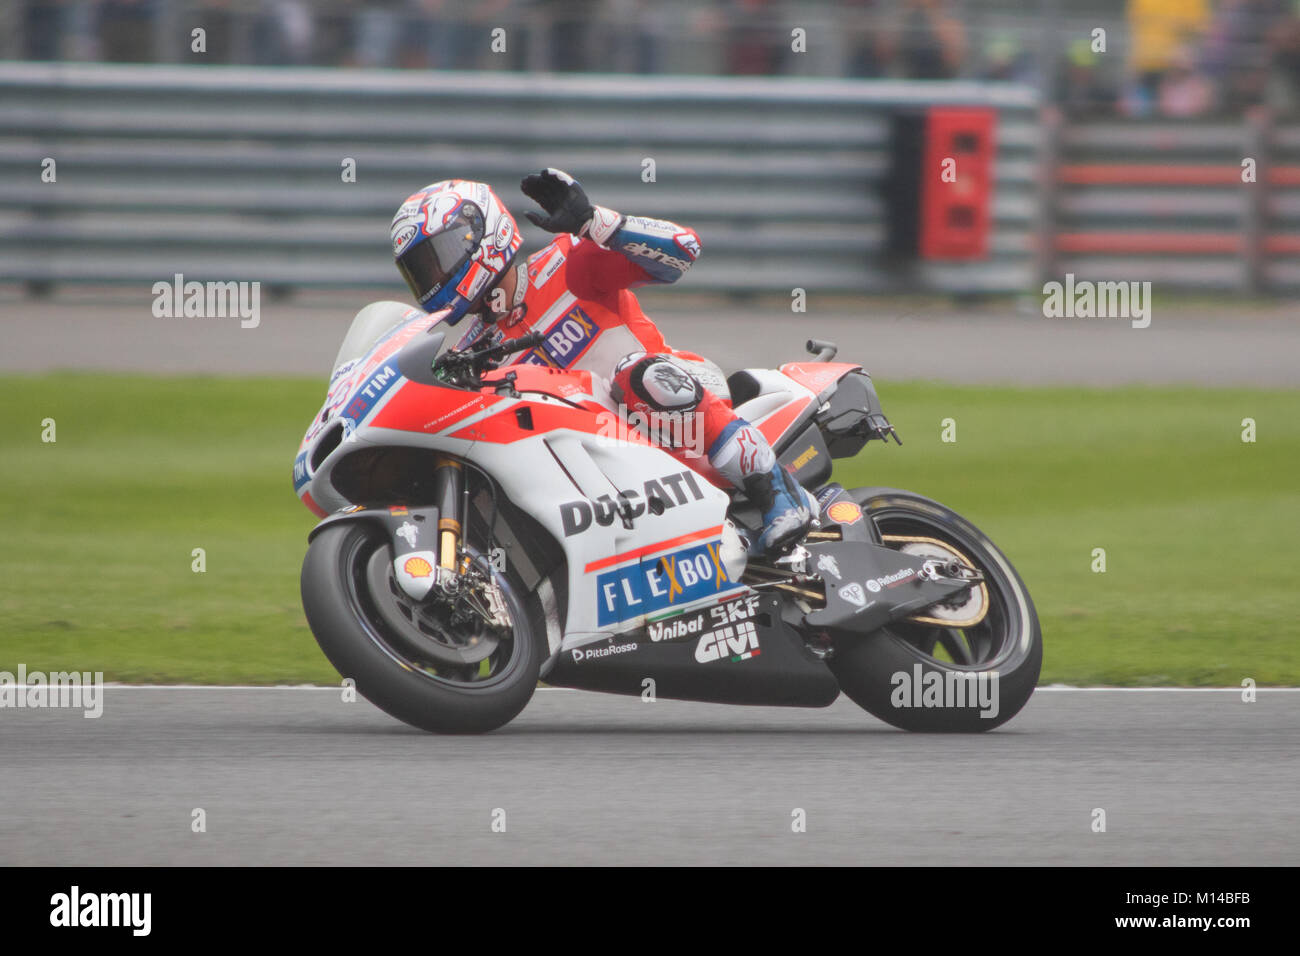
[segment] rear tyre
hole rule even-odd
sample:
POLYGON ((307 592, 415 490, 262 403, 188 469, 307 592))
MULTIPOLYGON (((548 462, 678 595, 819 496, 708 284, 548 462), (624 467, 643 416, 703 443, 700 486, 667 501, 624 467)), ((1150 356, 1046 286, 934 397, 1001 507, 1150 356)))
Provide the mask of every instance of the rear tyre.
POLYGON ((325 527, 311 542, 301 571, 301 595, 309 626, 323 652, 343 677, 353 679, 359 693, 387 713, 422 730, 441 733, 483 733, 507 724, 526 706, 535 689, 543 657, 535 603, 512 573, 499 571, 496 577, 512 625, 506 629, 491 629, 481 622, 451 625, 446 604, 413 601, 398 588, 391 571, 392 547, 381 527, 361 520, 325 527))
MULTIPOLYGON (((847 696, 874 716, 902 729, 925 732, 981 732, 997 727, 1016 715, 1034 692, 1041 666, 1042 638, 1036 611, 1021 578, 1001 551, 974 525, 941 504, 911 492, 892 489, 855 489, 849 492, 874 522, 886 545, 921 553, 953 552, 984 575, 987 592, 985 613, 976 625, 962 627, 900 621, 876 632, 839 640, 827 663, 847 696), (955 693, 960 692, 963 706, 956 706, 955 693)), ((953 613, 952 620, 961 621, 965 609, 953 613)))

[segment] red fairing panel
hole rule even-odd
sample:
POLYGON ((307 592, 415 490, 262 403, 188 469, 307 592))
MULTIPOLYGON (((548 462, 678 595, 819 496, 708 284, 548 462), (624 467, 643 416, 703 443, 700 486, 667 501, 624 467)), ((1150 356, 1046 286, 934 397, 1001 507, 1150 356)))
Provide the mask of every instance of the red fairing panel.
POLYGON ((782 373, 807 388, 820 398, 827 389, 850 372, 861 369, 861 365, 845 363, 788 363, 779 367, 782 373))
POLYGON ((477 393, 426 385, 408 381, 389 400, 368 424, 377 427, 424 433, 444 432, 460 421, 503 400, 492 393, 477 393))

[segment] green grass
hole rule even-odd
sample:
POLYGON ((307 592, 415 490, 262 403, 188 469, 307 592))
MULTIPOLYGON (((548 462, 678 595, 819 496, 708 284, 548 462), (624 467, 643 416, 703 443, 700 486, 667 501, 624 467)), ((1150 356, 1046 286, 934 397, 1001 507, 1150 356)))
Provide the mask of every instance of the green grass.
MULTIPOLYGON (((1300 631, 1296 580, 1300 561, 1300 391, 1172 389, 1023 389, 886 383, 879 388, 905 446, 873 445, 836 475, 843 483, 893 485, 927 494, 962 512, 993 538, 1019 568, 1038 607, 1045 633, 1044 682, 1132 684, 1237 685, 1244 676, 1265 684, 1300 684, 1300 631), (1242 443, 1240 421, 1249 416, 1258 422, 1258 442, 1242 443), (940 442, 941 419, 956 419, 957 443, 940 442), (1092 573, 1092 549, 1106 548, 1107 573, 1092 573)), ((306 628, 298 598, 297 575, 312 519, 292 494, 288 471, 302 431, 323 396, 323 382, 258 379, 178 379, 64 374, 0 379, 0 483, 4 525, 0 535, 0 670, 102 670, 109 680, 223 683, 338 682, 306 628), (57 421, 57 443, 41 443, 41 420, 57 421), (191 571, 193 548, 206 549, 206 573, 191 571)))

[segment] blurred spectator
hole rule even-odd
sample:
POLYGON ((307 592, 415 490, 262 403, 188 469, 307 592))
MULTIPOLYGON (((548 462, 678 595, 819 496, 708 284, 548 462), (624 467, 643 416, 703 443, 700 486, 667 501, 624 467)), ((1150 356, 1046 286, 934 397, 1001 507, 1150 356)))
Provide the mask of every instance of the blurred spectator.
POLYGON ((100 56, 104 61, 140 63, 154 60, 155 19, 157 12, 154 0, 101 0, 98 10, 97 30, 100 43, 100 56))
POLYGON ((882 27, 888 20, 890 12, 883 9, 881 0, 846 0, 846 10, 840 24, 847 50, 846 72, 850 77, 877 78, 887 76, 889 64, 889 51, 883 37, 882 27))
POLYGON ((233 39, 234 21, 231 9, 231 0, 203 0, 196 8, 194 22, 205 30, 206 36, 205 42, 206 52, 202 61, 210 63, 233 63, 233 39))
POLYGON ((1031 83, 1037 79, 1033 58, 1023 44, 1019 35, 1004 31, 993 34, 986 43, 983 53, 983 66, 979 73, 982 79, 1012 82, 1031 83))
POLYGON ((1224 112, 1237 113, 1248 106, 1262 102, 1266 95, 1269 81, 1269 36, 1273 27, 1285 19, 1289 10, 1284 0, 1221 0, 1215 11, 1202 51, 1202 65, 1219 89, 1219 106, 1224 112))
POLYGON ((1116 101, 1116 91, 1110 84, 1110 71, 1102 69, 1101 57, 1093 52, 1090 40, 1084 36, 1074 40, 1068 48, 1056 81, 1055 100, 1066 114, 1074 116, 1084 116, 1109 112, 1114 108, 1116 101))
POLYGON ((731 75, 775 75, 781 72, 785 51, 789 49, 790 34, 782 30, 777 20, 774 0, 723 0, 719 8, 722 21, 722 32, 725 39, 724 72, 731 75))
POLYGON ((593 22, 598 13, 601 0, 537 0, 537 7, 547 25, 546 31, 548 52, 547 57, 550 69, 563 72, 585 72, 591 69, 592 39, 593 22))
POLYGON ((1281 18, 1273 23, 1270 35, 1271 61, 1274 69, 1268 94, 1269 103, 1280 112, 1294 114, 1300 111, 1300 2, 1295 2, 1281 18))
POLYGON ((896 59, 901 77, 912 79, 948 79, 956 77, 960 72, 966 49, 965 29, 946 0, 905 0, 893 38, 888 43, 889 59, 896 59))
MULTIPOLYGON (((205 27, 207 62, 455 70, 534 69, 567 72, 659 73, 670 65, 692 72, 769 76, 784 74, 798 62, 792 55, 790 27, 804 20, 799 0, 533 0, 181 0, 15 0, 6 21, 18 27, 7 50, 31 60, 96 59, 118 62, 188 59, 157 43, 188 42, 189 24, 205 27), (495 28, 505 28, 505 53, 493 51, 495 28)), ((837 35, 811 37, 809 51, 822 69, 862 78, 950 79, 962 76, 1050 88, 1050 97, 1069 114, 1095 114, 1117 109, 1131 116, 1239 115, 1256 104, 1300 113, 1300 0, 1074 0, 1032 0, 1016 21, 1001 0, 826 0, 816 14, 837 35), (1112 36, 1113 50, 1128 50, 1128 72, 1121 74, 1080 35, 1080 14, 1124 3, 1127 36, 1112 36)))
POLYGON ((1196 52, 1191 46, 1184 46, 1174 53, 1159 86, 1158 99, 1159 112, 1163 115, 1173 117, 1193 117, 1207 113, 1213 108, 1215 101, 1214 89, 1208 77, 1197 69, 1196 52))
POLYGON ((356 65, 373 68, 391 68, 397 66, 397 51, 401 19, 401 0, 367 0, 366 4, 360 5, 353 17, 354 39, 354 61, 356 65))
POLYGON ((1136 116, 1148 115, 1160 102, 1161 85, 1169 71, 1175 67, 1175 61, 1189 45, 1194 45, 1209 25, 1209 0, 1129 0, 1127 11, 1131 45, 1129 66, 1133 75, 1132 84, 1124 101, 1127 111, 1136 116))
POLYGON ((670 29, 671 20, 666 20, 663 7, 652 0, 607 0, 603 20, 605 36, 601 46, 608 51, 609 61, 606 65, 611 72, 648 74, 662 71, 661 37, 670 29))
POLYGON ((256 16, 251 33, 252 37, 251 60, 258 65, 302 65, 311 62, 314 41, 317 30, 317 24, 303 0, 262 0, 261 9, 256 16))
POLYGON ((23 34, 22 55, 28 60, 57 60, 61 57, 60 40, 64 27, 65 3, 61 0, 27 0, 21 10, 21 27, 23 34))

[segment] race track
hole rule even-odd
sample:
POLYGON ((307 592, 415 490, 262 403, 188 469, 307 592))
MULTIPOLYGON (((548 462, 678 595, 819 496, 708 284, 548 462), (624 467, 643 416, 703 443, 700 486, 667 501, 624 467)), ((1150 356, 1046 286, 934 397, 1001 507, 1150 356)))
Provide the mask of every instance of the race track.
MULTIPOLYGON (((1044 319, 1033 301, 990 303, 975 307, 878 302, 852 307, 842 303, 796 315, 772 306, 745 308, 712 300, 667 299, 648 293, 643 304, 673 346, 707 355, 728 371, 748 367, 768 367, 808 358, 802 347, 808 337, 831 339, 840 346, 840 360, 858 362, 879 379, 1035 385, 1165 385, 1264 387, 1300 387, 1300 316, 1289 302, 1263 306, 1179 306, 1155 311, 1149 328, 1136 329, 1122 319, 1044 319)), ((325 379, 353 313, 376 294, 346 291, 314 303, 265 301, 256 327, 241 328, 238 318, 154 318, 147 300, 129 303, 117 300, 23 300, 0 302, 0 372, 37 372, 64 369, 145 372, 155 374, 306 375, 325 379)))
POLYGON ((730 864, 1205 864, 1300 864, 1295 797, 1300 780, 1294 749, 1300 693, 1262 690, 1254 704, 1243 703, 1238 692, 1040 691, 1021 714, 998 732, 972 737, 908 735, 867 716, 844 698, 827 710, 730 708, 542 689, 517 721, 491 736, 431 737, 393 721, 364 701, 344 703, 337 689, 108 688, 103 717, 91 720, 72 710, 0 710, 0 745, 6 781, 0 804, 0 864, 730 864), (1093 808, 1106 810, 1107 833, 1090 830, 1093 808), (192 809, 206 811, 206 833, 191 832, 192 809), (807 832, 791 832, 793 809, 807 812, 807 832), (490 828, 496 807, 505 810, 505 833, 490 828))

